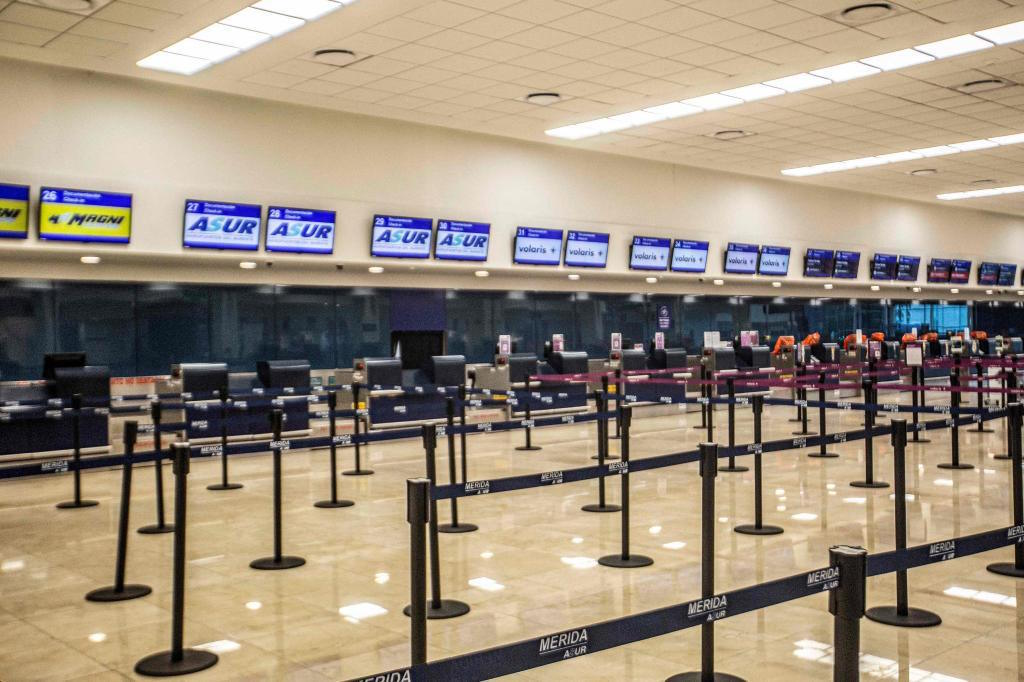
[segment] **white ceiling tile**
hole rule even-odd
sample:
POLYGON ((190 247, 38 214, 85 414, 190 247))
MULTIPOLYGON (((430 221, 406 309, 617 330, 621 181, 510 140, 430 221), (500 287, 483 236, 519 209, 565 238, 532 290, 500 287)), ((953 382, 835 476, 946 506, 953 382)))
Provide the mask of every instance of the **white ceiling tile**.
POLYGON ((682 35, 709 45, 714 45, 726 40, 753 33, 756 29, 728 20, 718 20, 711 23, 705 24, 682 31, 682 35))
POLYGON ((732 17, 734 21, 763 30, 796 22, 809 18, 813 15, 791 6, 779 3, 774 4, 737 15, 732 17))
POLYGON ((490 39, 483 36, 476 35, 455 29, 449 29, 426 37, 419 40, 419 44, 452 52, 463 52, 487 43, 490 39))
POLYGON ((676 73, 689 67, 687 64, 669 59, 657 59, 651 61, 631 66, 627 70, 653 77, 660 77, 676 73))
POLYGON ((328 74, 338 68, 329 65, 311 62, 306 60, 297 59, 279 64, 271 69, 274 72, 300 76, 307 78, 316 78, 328 74))
POLYGON ((479 17, 485 13, 481 10, 469 7, 463 4, 457 4, 443 0, 439 0, 407 13, 403 16, 410 19, 440 26, 453 27, 479 17))
POLYGON ((370 33, 398 40, 412 42, 441 31, 440 27, 430 24, 401 17, 397 17, 375 25, 366 30, 370 33))
POLYGON ((459 74, 448 70, 442 69, 429 65, 423 65, 408 70, 401 73, 401 78, 428 84, 436 83, 457 77, 459 74))
POLYGON ((603 13, 587 10, 583 10, 546 24, 551 28, 583 36, 589 36, 602 31, 607 30, 625 23, 620 19, 603 13))
POLYGON ((493 12, 516 3, 519 0, 455 0, 457 3, 478 9, 488 12, 493 12))
POLYGON ((676 5, 666 0, 612 0, 596 7, 597 11, 629 21, 636 21, 673 9, 676 5))
POLYGON ((454 104, 460 104, 469 107, 482 107, 502 101, 499 98, 477 93, 464 93, 448 101, 454 104))
POLYGON ((345 85, 349 87, 362 86, 373 81, 378 80, 381 76, 378 74, 368 72, 351 70, 350 68, 341 68, 324 75, 319 78, 329 82, 345 85))
POLYGON ((632 47, 667 36, 664 32, 649 27, 634 23, 630 23, 598 33, 591 37, 597 40, 613 44, 622 47, 632 47))
POLYGON ((384 53, 386 57, 415 64, 428 64, 449 56, 453 53, 442 50, 415 43, 409 43, 384 53))
POLYGON ((716 45, 720 47, 740 53, 745 54, 749 54, 769 49, 793 44, 788 39, 763 31, 758 31, 748 34, 722 41, 716 45))
POLYGON ((523 0, 500 10, 497 13, 537 24, 545 24, 577 12, 579 8, 557 0, 523 0))
POLYGON ((299 83, 309 79, 307 77, 268 71, 264 71, 246 77, 241 81, 252 84, 268 86, 280 88, 290 88, 299 83))
POLYGON ((554 46, 570 42, 578 38, 573 34, 543 26, 538 26, 507 36, 504 41, 539 50, 543 50, 554 46))
POLYGON ((210 2, 210 0, 119 0, 117 1, 164 11, 183 14, 193 11, 210 2))
POLYGON ((400 94, 380 100, 379 104, 383 106, 388 106, 403 109, 417 109, 421 107, 427 106, 433 103, 431 100, 420 98, 405 94, 400 94))
POLYGON ((312 79, 295 85, 292 89, 313 94, 331 96, 336 95, 349 87, 348 85, 328 81, 319 79, 312 79))
POLYGON ((607 54, 618 50, 616 47, 609 44, 586 38, 581 38, 570 42, 549 48, 550 51, 579 59, 591 59, 600 55, 607 54))
POLYGON ((651 61, 651 56, 647 54, 633 50, 625 49, 620 49, 615 51, 593 57, 589 60, 598 64, 621 68, 626 68, 651 61))
POLYGON ((41 46, 51 40, 59 34, 56 31, 41 29, 3 21, 0 21, 0 41, 5 41, 27 45, 41 46))
POLYGON ((853 28, 849 28, 825 35, 801 39, 804 44, 829 52, 837 52, 851 50, 860 50, 869 49, 873 44, 878 42, 878 37, 853 28))
POLYGON ((704 66, 740 56, 739 54, 723 48, 712 45, 708 45, 695 50, 676 55, 677 60, 684 63, 696 66, 704 66))
POLYGON ((494 64, 494 61, 467 54, 455 54, 436 61, 431 65, 433 66, 459 73, 467 73, 474 72, 494 64))
POLYGON ((512 34, 521 32, 531 27, 531 23, 494 14, 488 14, 459 26, 460 30, 496 39, 500 39, 512 34))
POLYGON ((550 70, 552 73, 577 80, 586 79, 594 79, 605 73, 614 70, 612 67, 605 66, 585 61, 574 61, 574 62, 550 70))
POLYGON ((468 110, 466 106, 457 105, 445 102, 434 102, 434 103, 421 107, 417 110, 427 113, 444 116, 451 116, 468 110))
POLYGON ((417 65, 410 63, 392 59, 386 56, 372 56, 371 58, 356 62, 345 68, 350 70, 363 71, 378 74, 382 76, 389 75, 393 75, 409 69, 417 65))
POLYGON ((821 50, 798 43, 790 43, 790 44, 754 53, 754 57, 779 64, 793 63, 805 60, 811 61, 825 53, 821 50))
POLYGON ((999 0, 953 0, 948 2, 919 10, 924 14, 944 23, 948 23, 978 18, 1006 10, 1007 5, 999 0))
POLYGON ((887 19, 863 25, 858 28, 863 31, 884 38, 896 37, 914 32, 921 32, 942 26, 939 22, 920 14, 912 13, 906 13, 887 19))
POLYGON ((798 41, 838 32, 848 28, 842 24, 819 16, 813 16, 798 21, 777 26, 771 28, 771 32, 789 39, 798 41))
POLYGON ((532 92, 557 90, 563 85, 571 81, 571 79, 566 77, 551 73, 539 72, 534 72, 521 78, 514 79, 515 83, 522 86, 532 92))
POLYGON ((377 55, 400 46, 409 41, 394 39, 362 32, 349 36, 341 40, 324 45, 319 45, 318 48, 334 48, 347 49, 359 54, 377 55))
POLYGON ((153 9, 136 5, 132 5, 122 2, 115 2, 101 9, 91 16, 96 18, 146 29, 154 30, 159 29, 178 19, 180 15, 175 13, 153 9))
POLYGON ((661 57, 670 57, 684 52, 693 50, 703 46, 703 43, 679 36, 673 35, 664 35, 662 37, 649 41, 634 46, 634 49, 661 57))
POLYGON ((398 77, 385 77, 374 82, 373 88, 396 94, 405 93, 423 87, 422 83, 398 77))
POLYGON ((509 64, 495 64, 474 72, 479 76, 500 81, 509 81, 529 76, 533 73, 530 69, 519 67, 509 64))
POLYGON ((536 52, 511 60, 509 63, 531 69, 542 71, 551 71, 561 66, 565 66, 574 62, 572 58, 563 56, 548 52, 536 52))
POLYGON ((355 87, 340 93, 337 97, 342 99, 366 103, 374 103, 392 96, 392 94, 387 92, 368 88, 355 87))
POLYGON ((482 91, 497 84, 497 82, 489 79, 467 74, 463 74, 441 82, 438 84, 443 86, 457 89, 463 91, 482 91))
POLYGON ((464 91, 434 84, 416 89, 409 92, 410 95, 436 101, 444 101, 465 93, 464 91))
POLYGON ((78 22, 82 20, 82 16, 35 6, 17 3, 8 6, 0 12, 0 21, 9 22, 58 32, 66 30, 78 22))
POLYGON ((88 18, 71 27, 69 33, 100 39, 125 43, 131 43, 149 38, 152 34, 152 30, 139 28, 93 18, 88 18))
POLYGON ((467 51, 467 55, 497 62, 503 62, 530 54, 534 52, 531 48, 503 41, 490 41, 485 44, 467 51))

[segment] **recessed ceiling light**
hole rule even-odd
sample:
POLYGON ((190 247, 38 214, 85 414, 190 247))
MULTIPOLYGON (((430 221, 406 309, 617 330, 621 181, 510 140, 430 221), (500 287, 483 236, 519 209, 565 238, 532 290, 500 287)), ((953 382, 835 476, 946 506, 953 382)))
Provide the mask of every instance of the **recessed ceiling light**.
POLYGON ((1024 21, 1019 21, 1014 23, 975 32, 975 34, 985 39, 1000 45, 1006 44, 1022 40, 1024 40, 1024 21))
POLYGON ((561 100, 561 96, 559 93, 551 92, 537 92, 526 95, 525 100, 529 103, 542 106, 546 106, 557 103, 561 100))
POLYGON ((372 274, 380 274, 384 272, 384 268, 380 266, 371 266, 368 268, 368 272, 372 274))
POLYGON ((573 281, 577 281, 580 279, 580 275, 578 274, 573 273, 568 275, 568 279, 573 281))
POLYGON ((186 38, 166 48, 164 52, 172 53, 209 61, 216 63, 230 58, 238 54, 240 50, 236 48, 191 38, 186 38))
POLYGON ((318 62, 341 67, 348 66, 357 60, 357 55, 352 50, 333 48, 316 50, 313 54, 313 59, 318 62))
POLYGON ((951 294, 957 294, 959 293, 959 289, 957 288, 951 288, 950 291, 951 294))
POLYGON ((308 20, 316 19, 338 9, 344 5, 351 4, 352 0, 262 0, 253 4, 255 8, 308 20))
POLYGON ((716 286, 720 286, 724 285, 724 280, 722 279, 714 279, 712 283, 716 286))
POLYGON ((1011 82, 998 78, 986 78, 969 81, 955 87, 952 89, 965 94, 975 94, 1004 88, 1013 85, 1011 82))
POLYGON ((947 39, 915 46, 915 50, 928 54, 936 58, 941 59, 977 51, 993 47, 993 43, 971 34, 967 34, 947 39))
POLYGON ((241 28, 262 33, 276 37, 300 27, 305 24, 304 20, 294 17, 251 7, 247 7, 219 21, 220 24, 241 28))
POLYGON ((991 188, 950 193, 936 195, 936 198, 947 201, 994 196, 1024 192, 1024 185, 1018 185, 1005 187, 991 188))
POLYGON ((718 93, 712 93, 712 94, 680 100, 680 103, 700 108, 706 111, 715 110, 742 104, 743 100, 718 93))
POLYGON ((269 34, 219 23, 215 23, 192 34, 193 38, 237 48, 241 50, 248 50, 271 39, 269 34))
POLYGON ((992 289, 986 289, 985 291, 986 295, 992 295, 994 292, 994 290, 992 289))
POLYGON ((874 56, 859 60, 864 63, 884 71, 888 71, 903 68, 935 60, 932 56, 909 48, 901 50, 895 51, 874 56))
POLYGON ((815 70, 809 73, 829 80, 836 83, 855 79, 879 73, 879 69, 860 62, 855 61, 841 64, 831 67, 815 70))
POLYGON ((871 285, 870 287, 871 291, 878 292, 876 291, 880 291, 880 286, 878 285, 871 285))
POLYGON ((79 12, 91 10, 100 6, 99 0, 36 0, 37 4, 46 7, 59 10, 79 12))
POLYGON ((645 281, 649 284, 653 284, 658 282, 658 278, 653 276, 645 277, 645 281))
POLYGON ((489 276, 489 271, 485 270, 476 270, 474 273, 476 277, 483 278, 485 278, 489 276))
POLYGON ((825 78, 808 73, 801 73, 785 77, 764 82, 765 85, 783 89, 787 92, 797 92, 813 88, 829 85, 831 81, 825 78))
POLYGON ((827 283, 823 285, 825 290, 832 290, 834 287, 835 286, 831 283, 827 283))
POLYGON ((747 102, 759 100, 781 95, 786 94, 786 91, 780 88, 769 86, 760 83, 722 91, 723 95, 737 98, 747 102))
POLYGON ((252 261, 243 261, 239 263, 239 268, 249 270, 257 268, 257 263, 252 261))
POLYGON ((159 51, 138 61, 136 65, 142 68, 157 70, 184 75, 192 75, 212 65, 214 61, 163 51, 159 51))
POLYGON ((909 172, 910 175, 917 176, 928 176, 933 175, 938 173, 938 170, 934 168, 924 168, 920 169, 916 169, 909 172))
POLYGON ((953 147, 961 151, 974 151, 999 146, 997 143, 987 139, 980 139, 976 140, 972 140, 950 144, 949 146, 953 147))
POLYGON ((921 287, 917 286, 915 286, 911 288, 914 293, 918 293, 921 291, 921 287))
POLYGON ((1018 296, 1024 296, 1024 290, 1019 290, 1016 292, 1018 296))
POLYGON ((984 179, 973 180, 970 184, 976 186, 996 184, 996 180, 989 178, 984 179))
POLYGON ((780 281, 773 281, 771 284, 772 287, 777 288, 781 288, 782 286, 782 282, 780 281))
POLYGON ((674 118, 696 114, 703 111, 701 108, 679 102, 673 102, 665 104, 647 108, 643 110, 662 117, 663 119, 674 118))
POLYGON ((99 264, 101 262, 101 258, 99 256, 88 255, 80 257, 80 262, 84 264, 93 265, 99 264))
POLYGON ((728 130, 723 130, 713 133, 712 138, 722 141, 730 141, 755 135, 757 133, 736 129, 732 129, 728 130))
POLYGON ((846 23, 853 23, 858 24, 876 21, 895 13, 895 8, 889 2, 873 2, 857 4, 846 8, 841 11, 837 18, 846 23))

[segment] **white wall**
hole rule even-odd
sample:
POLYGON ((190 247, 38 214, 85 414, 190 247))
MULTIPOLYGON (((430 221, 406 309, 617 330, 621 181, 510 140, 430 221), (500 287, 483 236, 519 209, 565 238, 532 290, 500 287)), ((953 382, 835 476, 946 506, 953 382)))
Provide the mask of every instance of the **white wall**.
MULTIPOLYGON (((820 281, 801 287, 802 255, 807 246, 863 251, 860 288, 866 292, 868 261, 874 251, 972 259, 1009 260, 1024 250, 1024 220, 1012 216, 858 194, 777 181, 427 127, 11 61, 0 61, 0 80, 5 96, 3 133, 0 137, 0 181, 31 184, 36 195, 41 184, 129 192, 135 194, 133 242, 125 247, 103 247, 8 240, 0 244, 0 275, 144 280, 257 281, 345 284, 368 281, 370 219, 375 212, 486 221, 493 223, 488 281, 472 278, 473 266, 395 263, 386 283, 417 286, 472 286, 637 291, 653 288, 626 267, 632 234, 710 240, 709 277, 721 272, 722 250, 729 240, 792 246, 794 254, 785 292, 821 293, 820 281), (239 271, 239 255, 182 250, 181 240, 183 204, 186 198, 289 205, 337 210, 339 229, 333 258, 273 256, 274 270, 239 271), (602 277, 584 271, 584 282, 569 283, 562 274, 540 283, 542 269, 511 265, 511 241, 516 225, 589 229, 612 232, 608 272, 602 277), (105 264, 91 268, 77 264, 78 254, 103 253, 105 264)), ((692 277, 670 275, 652 289, 658 291, 692 291, 706 288, 692 277)), ((748 279, 716 290, 752 293, 748 279)))

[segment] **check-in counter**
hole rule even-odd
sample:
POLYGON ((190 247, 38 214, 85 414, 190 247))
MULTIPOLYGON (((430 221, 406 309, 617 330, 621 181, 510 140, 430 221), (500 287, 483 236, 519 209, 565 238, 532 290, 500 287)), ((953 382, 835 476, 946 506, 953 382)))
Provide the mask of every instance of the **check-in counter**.
POLYGON ((589 370, 589 358, 586 352, 578 351, 554 351, 549 353, 546 363, 540 363, 537 376, 529 383, 527 388, 510 391, 510 399, 509 408, 511 417, 525 414, 526 404, 530 406, 531 414, 584 411, 588 406, 588 383, 584 381, 570 381, 562 379, 545 379, 545 375, 560 375, 587 374, 589 370))

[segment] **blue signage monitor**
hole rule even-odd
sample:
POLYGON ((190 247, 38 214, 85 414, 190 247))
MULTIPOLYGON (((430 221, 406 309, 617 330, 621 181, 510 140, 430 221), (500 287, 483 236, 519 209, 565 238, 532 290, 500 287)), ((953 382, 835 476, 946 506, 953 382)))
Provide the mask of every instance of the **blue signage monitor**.
POLYGON ((634 236, 632 244, 629 269, 662 271, 668 269, 671 243, 671 239, 663 238, 634 236))
POLYGON ((835 254, 833 250, 807 249, 805 257, 805 262, 804 275, 807 277, 831 277, 834 269, 834 262, 835 254))
POLYGON ((545 229, 525 227, 518 227, 516 234, 514 246, 513 262, 517 264, 546 265, 560 265, 563 239, 563 231, 559 229, 545 229))
POLYGON ((1000 264, 997 282, 998 286, 1013 286, 1015 282, 1017 266, 1014 264, 1000 264))
POLYGON ((132 194, 46 187, 40 189, 39 218, 39 237, 46 240, 129 244, 131 235, 132 217, 132 194))
POLYGON ((859 271, 860 252, 844 251, 837 251, 835 255, 833 275, 835 278, 848 279, 856 279, 859 271))
POLYGON ((999 278, 999 272, 1000 266, 998 263, 980 262, 977 276, 979 285, 986 285, 991 286, 996 285, 999 278))
POLYGON ((724 272, 730 274, 755 274, 757 268, 759 257, 759 246, 755 244, 736 243, 729 242, 727 246, 724 265, 724 272))
POLYGON ((948 259, 944 259, 932 258, 928 266, 927 281, 930 283, 948 283, 950 280, 952 261, 948 259))
POLYGON ((952 268, 950 276, 950 282, 958 284, 967 284, 969 281, 972 263, 971 261, 954 259, 952 262, 952 268))
POLYGON ((488 256, 491 224, 442 219, 438 221, 434 255, 435 259, 444 260, 479 261, 486 261, 488 256))
POLYGON ((763 246, 761 250, 758 271, 762 275, 785 276, 788 274, 788 270, 791 251, 790 247, 767 246, 763 246))
POLYGON ((323 254, 333 254, 336 225, 336 215, 334 211, 329 211, 270 206, 267 215, 267 224, 265 247, 268 252, 323 254))
POLYGON ((429 218, 422 218, 380 215, 374 215, 371 248, 371 256, 378 257, 409 258, 424 259, 429 258, 433 228, 433 220, 429 218))
POLYGON ((6 184, 0 183, 0 238, 14 238, 23 239, 28 237, 28 219, 30 186, 6 184))
POLYGON ((609 238, 608 233, 599 233, 570 230, 567 234, 564 261, 564 265, 572 267, 587 267, 602 268, 606 267, 608 254, 609 238))
POLYGON ((870 279, 875 280, 892 280, 896 278, 898 256, 891 254, 877 253, 873 256, 870 279))
POLYGON ((916 256, 908 256, 900 255, 897 261, 896 280, 901 281, 916 282, 919 275, 919 269, 921 258, 916 256))
POLYGON ((236 250, 258 250, 260 241, 261 209, 260 205, 188 200, 185 205, 185 215, 183 243, 185 247, 236 250))
POLYGON ((671 268, 673 272, 696 273, 702 273, 706 272, 709 245, 708 241, 674 240, 672 254, 671 268))

